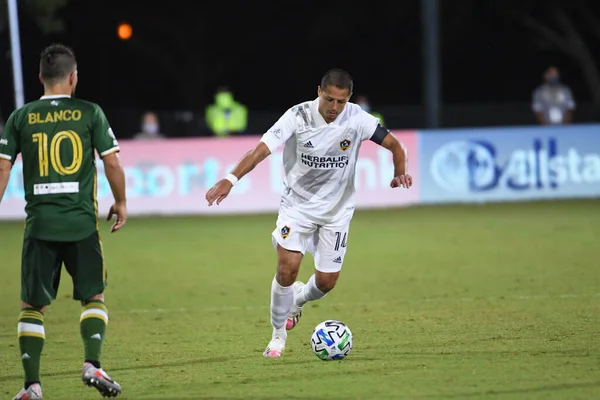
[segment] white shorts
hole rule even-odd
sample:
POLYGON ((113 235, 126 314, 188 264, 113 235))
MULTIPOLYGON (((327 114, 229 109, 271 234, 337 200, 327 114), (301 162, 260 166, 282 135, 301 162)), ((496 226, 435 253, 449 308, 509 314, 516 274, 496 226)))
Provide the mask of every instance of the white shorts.
POLYGON ((346 252, 350 221, 348 220, 338 224, 333 224, 319 225, 306 221, 302 221, 288 216, 281 211, 278 216, 275 229, 272 234, 273 245, 276 249, 278 244, 287 250, 300 252, 304 255, 307 251, 314 255, 315 267, 318 271, 326 273, 335 273, 341 270, 346 252))

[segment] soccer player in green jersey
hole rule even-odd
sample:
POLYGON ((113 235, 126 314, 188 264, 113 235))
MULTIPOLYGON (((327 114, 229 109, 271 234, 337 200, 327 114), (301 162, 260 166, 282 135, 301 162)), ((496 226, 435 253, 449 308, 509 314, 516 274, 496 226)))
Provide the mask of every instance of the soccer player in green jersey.
POLYGON ((13 400, 42 400, 40 381, 40 358, 45 339, 44 312, 56 296, 63 263, 73 282, 73 299, 80 301, 83 307, 80 320, 80 330, 85 352, 82 376, 84 383, 99 390, 103 396, 114 397, 121 393, 121 387, 104 372, 100 365, 101 348, 105 338, 108 315, 103 293, 106 285, 106 271, 98 228, 98 208, 96 196, 97 171, 94 150, 101 158, 115 201, 109 212, 108 221, 117 216, 111 232, 117 231, 125 225, 127 217, 125 174, 118 158, 119 146, 100 105, 72 97, 78 81, 76 59, 72 49, 60 44, 52 44, 41 53, 40 66, 40 79, 44 87, 44 96, 16 110, 10 115, 0 139, 0 202, 7 186, 11 168, 18 154, 22 156, 26 219, 22 256, 21 300, 22 307, 18 322, 18 338, 25 379, 24 387, 13 400))

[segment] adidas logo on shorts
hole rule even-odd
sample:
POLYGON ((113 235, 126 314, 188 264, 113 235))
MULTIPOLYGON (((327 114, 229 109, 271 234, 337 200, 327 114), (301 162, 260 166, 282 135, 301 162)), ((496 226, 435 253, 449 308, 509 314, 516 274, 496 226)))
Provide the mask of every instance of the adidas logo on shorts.
POLYGON ((306 148, 314 148, 313 143, 312 145, 311 141, 309 141, 305 143, 304 146, 306 148))
POLYGON ((338 256, 337 258, 332 261, 335 263, 342 263, 342 259, 341 256, 338 256))

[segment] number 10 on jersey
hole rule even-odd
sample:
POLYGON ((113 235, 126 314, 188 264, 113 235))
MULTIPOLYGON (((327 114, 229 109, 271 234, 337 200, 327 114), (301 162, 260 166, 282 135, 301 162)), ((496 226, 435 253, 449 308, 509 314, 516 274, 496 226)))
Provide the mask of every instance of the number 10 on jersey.
POLYGON ((38 144, 39 168, 41 178, 49 175, 49 165, 51 164, 54 171, 60 175, 71 175, 76 173, 81 167, 83 156, 83 148, 80 136, 72 130, 62 131, 55 134, 52 139, 48 147, 48 135, 45 133, 36 133, 32 135, 33 142, 38 144), (72 148, 72 158, 71 165, 67 166, 64 165, 60 153, 61 145, 64 140, 69 140, 72 148))

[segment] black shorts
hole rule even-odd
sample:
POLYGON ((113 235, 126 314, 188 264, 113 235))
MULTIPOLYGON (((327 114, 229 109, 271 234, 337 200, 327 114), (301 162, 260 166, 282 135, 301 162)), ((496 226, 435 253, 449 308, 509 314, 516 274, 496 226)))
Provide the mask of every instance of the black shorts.
POLYGON ((104 292, 107 282, 107 273, 105 267, 101 240, 97 231, 85 239, 74 242, 60 242, 48 241, 31 238, 24 238, 22 257, 22 281, 21 300, 32 306, 45 306, 50 304, 56 297, 59 286, 62 267, 63 263, 73 282, 73 299, 82 301, 104 292))

